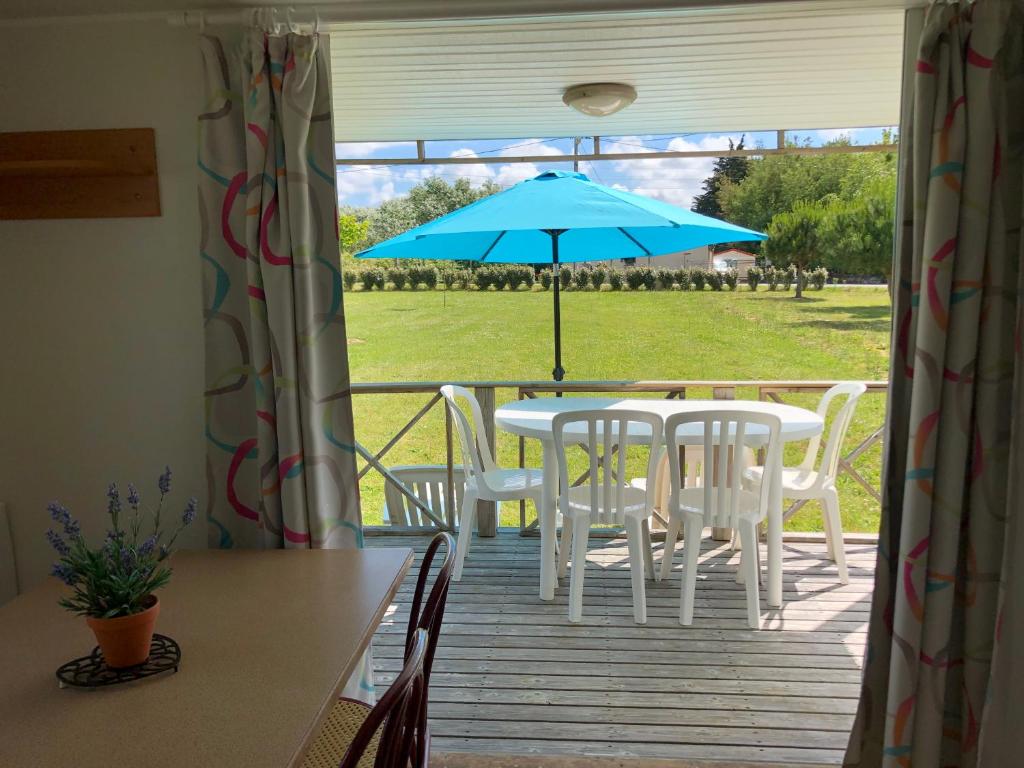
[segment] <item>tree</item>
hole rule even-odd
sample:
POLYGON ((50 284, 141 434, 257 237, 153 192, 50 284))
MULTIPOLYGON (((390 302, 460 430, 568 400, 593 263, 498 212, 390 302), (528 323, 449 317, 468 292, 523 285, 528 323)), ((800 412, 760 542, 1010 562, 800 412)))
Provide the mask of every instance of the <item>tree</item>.
MULTIPOLYGON (((747 175, 749 168, 748 157, 720 157, 715 162, 711 174, 702 183, 703 192, 694 199, 691 210, 700 214, 720 218, 724 214, 719 199, 719 194, 724 181, 733 185, 740 184, 747 175)), ((734 146, 732 139, 729 139, 729 150, 744 150, 745 137, 741 137, 738 143, 734 146)))
POLYGON ((768 240, 764 242, 766 256, 779 266, 783 266, 788 263, 796 266, 796 299, 803 298, 803 273, 810 264, 820 258, 821 248, 820 233, 823 227, 824 210, 819 202, 799 202, 791 210, 776 214, 772 219, 768 228, 768 240))
MULTIPOLYGON (((747 174, 739 184, 724 179, 720 185, 718 199, 725 217, 731 222, 754 230, 765 231, 776 214, 791 210, 801 201, 816 202, 835 197, 848 201, 858 197, 865 188, 879 179, 885 179, 895 188, 896 157, 891 153, 838 153, 812 156, 771 155, 749 161, 747 174)), ((849 146, 851 141, 845 137, 841 137, 828 145, 849 146)), ((798 139, 789 145, 796 146, 798 139)))
POLYGON ((416 226, 424 224, 501 190, 501 186, 489 180, 477 187, 472 186, 468 179, 462 178, 450 183, 439 177, 430 177, 409 190, 407 196, 386 201, 370 214, 369 227, 361 247, 369 247, 402 233, 416 226))
POLYGON ((360 220, 354 213, 340 213, 339 218, 339 239, 341 250, 345 253, 351 253, 358 249, 359 244, 365 239, 371 223, 368 219, 360 220))
POLYGON ((876 178, 868 183, 859 196, 849 200, 832 198, 824 206, 820 237, 824 265, 833 273, 873 275, 882 274, 888 279, 891 275, 893 249, 895 190, 886 178, 876 178))

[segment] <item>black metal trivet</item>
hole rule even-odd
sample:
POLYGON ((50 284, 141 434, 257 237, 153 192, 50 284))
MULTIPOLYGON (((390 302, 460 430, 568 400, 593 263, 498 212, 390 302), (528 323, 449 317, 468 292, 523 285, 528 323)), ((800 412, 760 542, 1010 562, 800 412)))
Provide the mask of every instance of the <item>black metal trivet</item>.
POLYGON ((180 646, 172 638, 159 634, 153 634, 149 658, 141 664, 131 667, 117 669, 108 667, 98 646, 88 655, 63 664, 55 673, 62 687, 67 686, 93 688, 130 682, 170 671, 176 672, 181 658, 180 646))

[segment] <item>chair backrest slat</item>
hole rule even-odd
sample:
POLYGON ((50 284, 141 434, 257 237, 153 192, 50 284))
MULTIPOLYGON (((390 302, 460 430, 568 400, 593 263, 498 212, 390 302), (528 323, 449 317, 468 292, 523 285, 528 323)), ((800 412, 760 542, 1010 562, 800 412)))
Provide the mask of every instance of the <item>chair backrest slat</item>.
MULTIPOLYGON (((588 454, 589 477, 586 482, 592 521, 599 524, 623 524, 626 502, 628 445, 641 446, 648 450, 647 475, 648 505, 652 504, 663 421, 657 414, 636 411, 597 409, 574 411, 557 414, 552 421, 555 450, 563 485, 570 479, 567 450, 574 445, 581 445, 588 454)), ((566 515, 568 508, 568 488, 563 486, 559 498, 560 510, 566 515)))
MULTIPOLYGON (((858 400, 866 391, 867 387, 861 382, 850 381, 838 383, 825 392, 817 407, 817 413, 822 419, 826 419, 832 403, 836 398, 845 396, 846 400, 837 412, 829 430, 824 453, 819 471, 819 483, 834 480, 841 454, 841 448, 852 419, 858 400)), ((822 438, 820 434, 811 439, 800 466, 804 471, 810 471, 815 468, 822 438)))
POLYGON ((494 471, 497 467, 487 441, 481 408, 475 396, 469 389, 456 385, 443 385, 440 391, 445 400, 458 434, 463 457, 467 483, 473 485, 482 485, 482 473, 494 471), (468 404, 473 424, 458 403, 459 397, 468 404))
MULTIPOLYGON (((402 483, 441 520, 448 519, 447 498, 448 468, 444 465, 410 465, 389 467, 391 474, 402 483)), ((384 490, 384 496, 387 513, 387 524, 394 526, 430 526, 434 523, 391 481, 386 480, 384 490)), ((456 510, 460 508, 465 489, 465 474, 462 466, 454 466, 452 473, 454 488, 454 504, 456 510)))
MULTIPOLYGON (((739 508, 743 466, 747 453, 744 448, 752 442, 765 450, 768 476, 772 478, 781 461, 781 420, 776 416, 751 409, 733 408, 728 410, 706 409, 671 415, 665 422, 665 442, 669 459, 670 509, 679 508, 681 487, 680 446, 693 445, 698 438, 702 447, 702 494, 705 525, 724 528, 735 527, 739 508), (695 432, 698 428, 701 432, 700 438, 695 432)), ((760 490, 759 506, 763 513, 767 510, 770 483, 762 483, 760 490)))

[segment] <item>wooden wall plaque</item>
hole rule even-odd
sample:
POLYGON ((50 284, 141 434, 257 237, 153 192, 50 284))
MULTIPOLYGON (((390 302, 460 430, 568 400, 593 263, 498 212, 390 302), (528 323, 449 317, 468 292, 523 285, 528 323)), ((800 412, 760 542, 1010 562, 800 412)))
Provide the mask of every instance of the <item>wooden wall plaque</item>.
POLYGON ((129 129, 56 131, 0 133, 0 219, 40 219, 150 217, 160 215, 157 163, 153 128, 129 129))

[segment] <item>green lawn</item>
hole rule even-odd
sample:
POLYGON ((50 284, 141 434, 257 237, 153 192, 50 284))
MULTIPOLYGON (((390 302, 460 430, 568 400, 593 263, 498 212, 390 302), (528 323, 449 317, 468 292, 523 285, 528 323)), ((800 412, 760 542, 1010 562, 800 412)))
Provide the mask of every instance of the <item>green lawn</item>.
MULTIPOLYGON (((736 292, 570 293, 562 294, 563 362, 568 379, 832 380, 837 379, 884 380, 887 376, 890 316, 889 297, 884 288, 826 288, 797 303, 790 294, 745 289, 736 292)), ((549 379, 552 365, 550 292, 355 292, 345 294, 352 381, 481 380, 549 379)), ((358 395, 354 401, 357 439, 371 450, 378 451, 427 399, 426 395, 358 395)), ((386 464, 444 463, 443 411, 437 407, 386 457, 386 464)), ((876 531, 878 523, 878 503, 851 480, 843 477, 840 489, 846 531, 876 531)), ((865 395, 848 438, 849 448, 883 422, 884 396, 865 395)), ((363 518, 368 525, 381 522, 382 482, 372 470, 362 482, 363 518)), ((787 523, 790 530, 822 530, 818 504, 809 504, 787 523)), ((860 458, 857 468, 877 486, 881 452, 877 446, 860 458)), ((499 434, 500 461, 512 466, 517 460, 517 440, 511 435, 499 434)), ((518 507, 508 504, 502 515, 502 525, 518 525, 518 507)), ((813 407, 817 396, 792 395, 786 402, 813 407)), ((528 462, 539 463, 539 448, 528 444, 528 462)), ((786 460, 793 463, 800 457, 800 446, 792 446, 786 460)), ((515 398, 514 390, 498 391, 499 403, 515 398)), ((710 392, 690 391, 688 397, 710 397, 710 392)))

